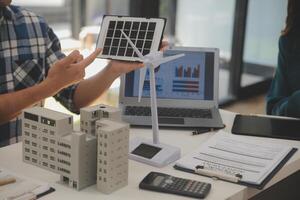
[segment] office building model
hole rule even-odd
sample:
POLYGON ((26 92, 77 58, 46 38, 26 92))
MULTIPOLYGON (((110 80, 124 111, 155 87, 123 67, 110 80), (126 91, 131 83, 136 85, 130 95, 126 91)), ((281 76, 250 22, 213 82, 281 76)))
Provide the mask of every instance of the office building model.
POLYGON ((97 182, 97 186, 98 190, 102 192, 107 194, 127 185, 128 183, 128 161, 129 139, 129 125, 125 123, 110 121, 112 120, 101 119, 96 122, 96 130, 98 137, 98 147, 97 182))
POLYGON ((102 192, 109 193, 128 184, 128 147, 129 125, 120 122, 121 117, 119 109, 104 105, 98 105, 81 109, 81 122, 84 125, 79 132, 73 130, 73 117, 70 115, 40 107, 35 107, 24 110, 22 114, 23 154, 23 161, 25 162, 59 174, 61 182, 69 186, 78 190, 97 183, 97 188, 102 192), (116 166, 107 168, 110 164, 117 164, 116 166), (97 139, 96 131, 102 136, 97 139), (119 177, 111 176, 117 174, 122 175, 119 177), (108 165, 101 165, 105 162, 108 165), (100 181, 99 177, 104 177, 100 181), (104 153, 101 156, 100 151, 104 153), (100 160, 104 162, 99 163, 100 160))

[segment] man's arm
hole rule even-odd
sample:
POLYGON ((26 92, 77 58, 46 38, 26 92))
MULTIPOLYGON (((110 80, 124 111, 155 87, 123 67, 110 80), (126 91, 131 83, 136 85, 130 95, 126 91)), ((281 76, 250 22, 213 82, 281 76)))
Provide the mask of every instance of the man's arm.
POLYGON ((54 93, 53 88, 45 81, 43 81, 43 82, 37 85, 19 91, 6 94, 0 95, 0 124, 4 123, 14 118, 20 114, 23 109, 28 107, 40 101, 54 93))
POLYGON ((89 65, 96 57, 101 51, 97 50, 89 56, 83 60, 82 55, 80 55, 78 51, 74 51, 68 56, 56 62, 50 70, 49 70, 47 78, 41 83, 26 89, 15 92, 0 95, 0 124, 4 123, 14 118, 20 114, 22 110, 32 105, 33 105, 47 97, 52 96, 62 89, 71 85, 77 83, 83 79, 84 75, 84 71, 85 67, 89 65))

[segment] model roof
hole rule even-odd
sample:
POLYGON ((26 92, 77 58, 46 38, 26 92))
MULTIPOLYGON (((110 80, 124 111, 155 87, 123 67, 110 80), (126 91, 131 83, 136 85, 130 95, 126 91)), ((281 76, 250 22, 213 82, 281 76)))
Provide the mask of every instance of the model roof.
POLYGON ((80 110, 90 112, 100 110, 109 111, 107 112, 111 111, 115 111, 116 109, 116 108, 109 106, 101 104, 99 105, 91 106, 83 108, 80 110))
POLYGON ((25 109, 24 112, 28 112, 32 114, 33 114, 47 118, 49 118, 55 120, 59 120, 68 118, 73 117, 70 115, 55 111, 45 108, 41 107, 33 107, 31 108, 25 109))
POLYGON ((124 126, 128 126, 128 124, 120 122, 113 121, 106 119, 100 119, 102 120, 98 120, 97 123, 105 124, 105 126, 101 127, 101 130, 106 131, 114 131, 116 129, 123 128, 124 126))

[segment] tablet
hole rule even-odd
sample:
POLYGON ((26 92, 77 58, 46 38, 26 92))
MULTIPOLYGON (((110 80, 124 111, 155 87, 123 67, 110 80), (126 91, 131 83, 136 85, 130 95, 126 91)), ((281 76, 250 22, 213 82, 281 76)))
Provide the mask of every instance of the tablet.
POLYGON ((233 134, 253 136, 265 137, 285 139, 300 140, 300 119, 292 118, 280 117, 266 116, 244 115, 236 115, 233 125, 232 130, 233 134))

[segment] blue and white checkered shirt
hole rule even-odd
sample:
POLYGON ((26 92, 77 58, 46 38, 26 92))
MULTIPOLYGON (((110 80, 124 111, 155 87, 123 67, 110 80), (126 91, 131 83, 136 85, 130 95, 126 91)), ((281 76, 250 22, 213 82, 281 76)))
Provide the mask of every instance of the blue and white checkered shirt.
MULTIPOLYGON (((11 5, 5 8, 0 8, 0 91, 0 95, 13 92, 27 88, 39 83, 44 80, 50 67, 58 60, 65 56, 61 51, 60 43, 53 31, 47 24, 44 19, 29 11, 19 7, 11 5)), ((0 147, 9 144, 17 142, 20 140, 21 130, 21 122, 17 118, 8 123, 0 125, 0 147)), ((53 97, 71 111, 76 112, 73 101, 73 96, 77 85, 73 85, 62 90, 53 97)))

